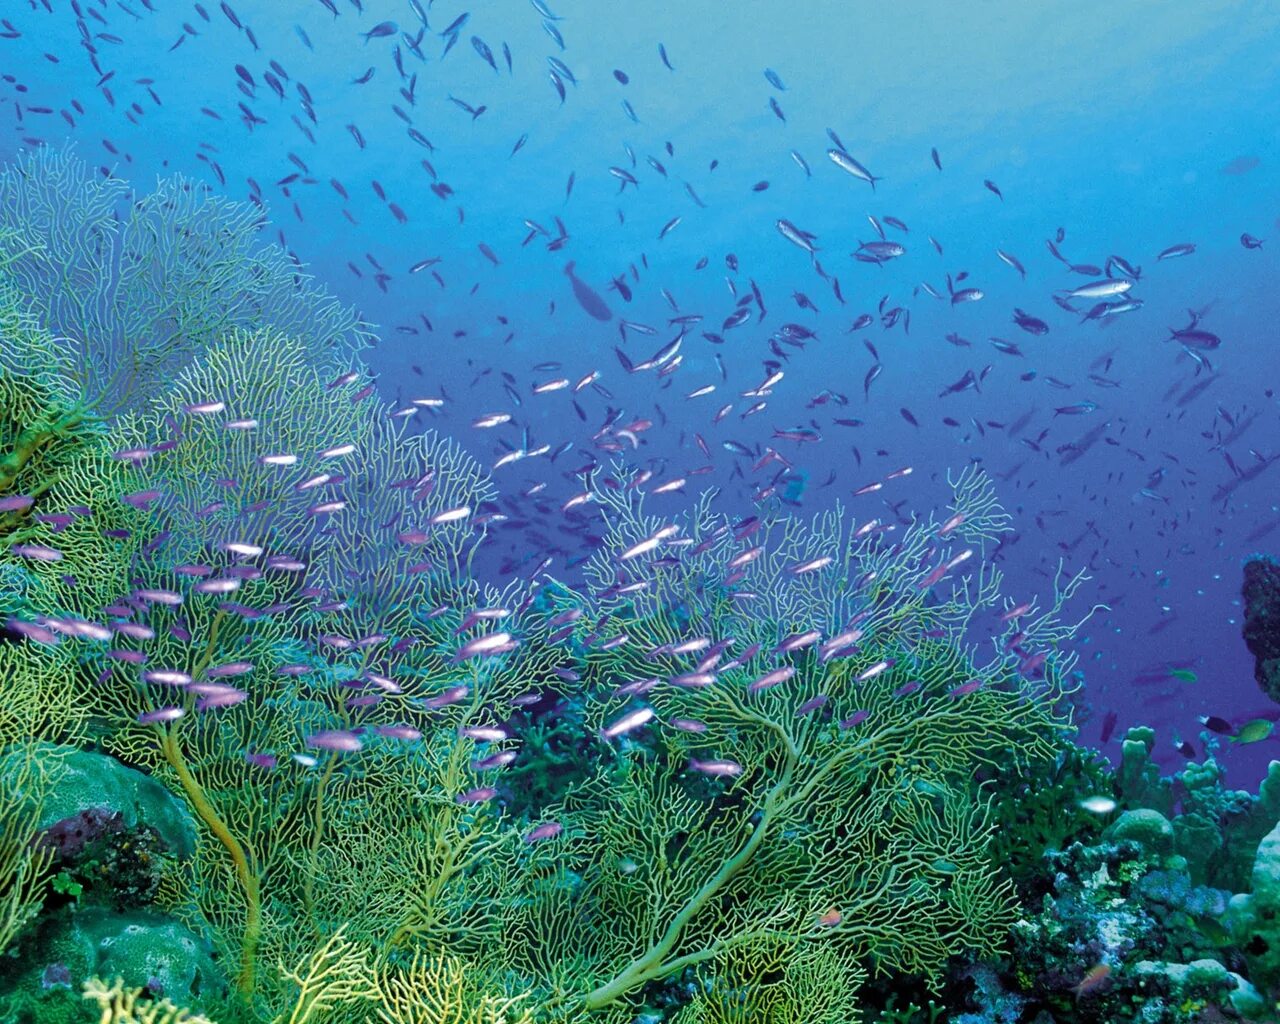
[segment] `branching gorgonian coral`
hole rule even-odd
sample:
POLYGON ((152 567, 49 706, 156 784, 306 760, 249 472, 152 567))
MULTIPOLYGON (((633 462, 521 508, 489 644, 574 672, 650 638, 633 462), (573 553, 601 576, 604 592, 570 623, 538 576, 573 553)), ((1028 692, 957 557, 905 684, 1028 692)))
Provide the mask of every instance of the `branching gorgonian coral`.
POLYGON ((519 902, 504 927, 506 962, 522 973, 555 979, 548 1002, 604 1009, 692 966, 714 973, 731 958, 778 943, 819 943, 878 971, 899 970, 937 978, 950 954, 994 949, 1013 914, 1011 888, 989 861, 990 799, 972 780, 980 766, 1050 758, 1065 722, 1055 656, 1025 675, 1000 658, 976 665, 969 634, 975 609, 995 606, 999 578, 966 543, 998 530, 1003 522, 984 478, 969 479, 947 520, 918 519, 897 536, 877 522, 850 523, 838 511, 809 522, 767 517, 736 523, 710 515, 704 502, 688 518, 667 522, 644 514, 640 497, 624 483, 599 495, 608 510, 608 536, 591 566, 591 591, 584 600, 563 592, 551 612, 595 702, 589 715, 601 743, 602 770, 595 780, 571 791, 548 815, 565 825, 556 850, 539 849, 525 877, 542 878, 540 898, 519 902))
POLYGON ((204 829, 184 886, 169 878, 164 895, 170 908, 213 937, 238 969, 241 993, 266 1013, 284 997, 269 965, 294 961, 341 922, 361 941, 389 951, 407 943, 456 950, 480 946, 493 930, 486 921, 470 943, 468 876, 488 856, 520 839, 488 804, 485 782, 509 759, 491 733, 510 715, 514 699, 550 680, 560 651, 546 644, 520 644, 517 623, 529 596, 521 585, 501 591, 482 587, 466 575, 476 507, 490 492, 481 471, 455 446, 434 436, 414 438, 395 426, 355 373, 321 374, 298 341, 266 332, 232 334, 177 378, 145 414, 125 418, 109 436, 121 468, 120 492, 96 495, 95 509, 129 508, 137 520, 121 539, 132 553, 126 586, 89 619, 20 621, 26 640, 15 648, 31 667, 54 663, 72 643, 89 674, 79 694, 111 753, 151 772, 187 802, 204 829), (421 837, 394 856, 367 848, 370 837, 395 843, 397 836, 421 837), (367 898, 371 874, 379 878, 379 899, 367 898), (348 858, 365 849, 362 866, 348 858))
POLYGON ((178 177, 160 180, 154 192, 138 197, 122 179, 97 177, 73 153, 45 148, 24 154, 0 173, 0 261, 3 277, 21 289, 41 325, 66 340, 76 354, 71 372, 85 395, 103 414, 139 408, 175 374, 234 328, 268 328, 309 339, 317 359, 344 365, 369 340, 366 326, 348 309, 309 282, 283 249, 259 241, 260 213, 252 206, 218 197, 204 184, 178 177))

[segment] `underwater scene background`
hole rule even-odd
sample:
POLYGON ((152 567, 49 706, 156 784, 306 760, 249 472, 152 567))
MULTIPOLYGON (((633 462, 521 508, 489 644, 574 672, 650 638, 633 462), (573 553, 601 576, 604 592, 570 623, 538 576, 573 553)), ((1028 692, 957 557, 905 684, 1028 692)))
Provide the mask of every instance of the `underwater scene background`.
POLYGON ((1280 1020, 1280 568, 1277 241, 1280 237, 1280 7, 1263 2, 902 4, 393 0, 7 0, 0 21, 0 1021, 765 1022, 1168 1022, 1280 1020))

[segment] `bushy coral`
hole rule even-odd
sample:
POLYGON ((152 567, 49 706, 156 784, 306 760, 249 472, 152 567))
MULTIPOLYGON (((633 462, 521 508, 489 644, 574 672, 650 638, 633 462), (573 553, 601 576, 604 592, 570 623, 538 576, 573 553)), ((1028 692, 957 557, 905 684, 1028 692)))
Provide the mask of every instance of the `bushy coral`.
POLYGON ((1257 849, 1248 892, 1232 896, 1226 921, 1232 935, 1242 950, 1249 967, 1249 978, 1268 996, 1270 1004, 1280 1011, 1280 823, 1263 838, 1257 849))
POLYGON ((1039 899, 1045 880, 1043 857, 1048 850, 1061 850, 1077 841, 1088 842, 1100 834, 1103 824, 1098 815, 1088 811, 1083 803, 1091 797, 1112 797, 1116 791, 1113 776, 1106 762, 1095 752, 1064 743, 1051 762, 1041 762, 1028 771, 1014 764, 1002 765, 991 774, 990 782, 995 793, 993 807, 997 824, 992 845, 993 860, 1004 866, 1023 901, 1039 899))
POLYGON ((214 1024, 212 1020, 179 1007, 167 998, 147 998, 140 987, 126 988, 123 980, 118 978, 109 986, 97 978, 91 978, 85 983, 82 995, 84 999, 91 1001, 101 1013, 101 1024, 214 1024))
POLYGON ((259 242, 260 214, 253 206, 219 197, 205 184, 178 177, 158 180, 155 190, 138 196, 122 178, 96 176, 73 152, 41 148, 21 155, 0 174, 0 275, 20 290, 43 326, 71 346, 75 356, 70 374, 100 413, 142 408, 170 379, 236 328, 268 329, 310 338, 317 361, 343 366, 369 339, 368 329, 351 311, 311 283, 283 249, 259 242))
MULTIPOLYGON (((600 775, 573 787, 547 817, 565 823, 553 853, 533 853, 523 877, 537 881, 536 897, 523 901, 504 929, 503 960, 525 976, 545 975, 546 963, 574 964, 550 999, 578 998, 591 1009, 631 1000, 645 986, 695 966, 713 975, 724 958, 783 940, 830 948, 877 971, 918 972, 938 978, 952 952, 996 949, 1013 914, 1011 890, 988 859, 991 801, 971 782, 976 768, 1000 758, 1027 763, 1052 756, 1063 722, 1054 712, 1060 669, 1051 659, 1046 679, 1028 680, 1017 672, 1022 656, 1000 654, 988 665, 975 665, 962 639, 976 607, 996 601, 998 577, 979 570, 972 590, 957 586, 939 601, 920 583, 957 552, 938 550, 939 521, 921 521, 893 546, 858 532, 835 514, 809 525, 784 517, 758 524, 748 546, 734 542, 732 525, 701 510, 675 525, 647 517, 622 486, 601 493, 611 527, 586 600, 567 599, 547 610, 591 695, 586 721, 602 738, 600 775), (678 543, 650 545, 652 565, 627 554, 654 536, 678 543), (832 569, 798 574, 793 567, 830 555, 832 569), (608 753, 610 739, 632 752, 616 759, 608 753)), ((981 486, 969 490, 972 528, 980 529, 989 491, 981 486)), ((1055 627, 1047 615, 1039 619, 1047 637, 1055 627)))
MULTIPOLYGON (((109 610, 127 658, 92 648, 83 655, 101 671, 86 697, 113 754, 150 771, 188 804, 204 830, 186 895, 171 889, 165 902, 192 922, 213 928, 225 953, 240 961, 240 988, 269 1003, 273 995, 259 982, 259 965, 293 957, 326 924, 352 916, 366 881, 354 875, 330 887, 315 884, 371 835, 459 834, 458 844, 472 844, 477 823, 494 832, 487 811, 457 804, 453 797, 478 785, 468 743, 458 743, 457 727, 470 719, 503 719, 507 701, 548 674, 554 651, 531 647, 507 661, 455 660, 458 633, 483 628, 486 618, 467 620, 469 608, 490 605, 508 615, 515 595, 487 592, 467 580, 464 564, 474 531, 465 521, 485 491, 481 475, 455 447, 435 437, 404 438, 378 403, 361 403, 357 387, 322 378, 298 342, 272 335, 232 335, 174 383, 152 412, 121 424, 118 443, 152 452, 134 471, 136 488, 152 495, 150 541, 140 546, 131 588, 109 610), (344 762, 341 751, 305 753, 315 736, 339 737, 363 756, 344 762), (216 414, 191 412, 218 403, 216 414)), ((463 865, 425 858, 386 890, 396 915, 391 921, 372 912, 352 930, 367 940, 445 928, 444 895, 415 918, 420 886, 455 884, 463 865)))
POLYGON ((1264 836, 1280 821, 1280 762, 1271 762, 1256 794, 1227 788, 1221 767, 1214 756, 1214 741, 1208 743, 1204 762, 1190 762, 1172 776, 1164 777, 1150 755, 1154 742, 1153 730, 1141 727, 1129 730, 1122 744, 1123 754, 1116 781, 1122 807, 1152 809, 1171 819, 1175 849, 1186 859, 1190 875, 1197 884, 1208 884, 1236 892, 1247 886, 1257 850, 1264 836))
POLYGON ((1208 1019, 1272 1020, 1280 1010, 1274 952, 1280 945, 1272 896, 1276 831, 1259 838, 1260 827, 1277 821, 1276 786, 1280 763, 1275 761, 1257 796, 1224 788, 1217 762, 1191 763, 1171 777, 1163 777, 1150 759, 1153 730, 1135 727, 1126 736, 1114 790, 1123 809, 1111 814, 1105 828, 1059 850, 1049 849, 1040 877, 1048 889, 1013 928, 1013 947, 1000 972, 1001 985, 1046 1020, 1189 1024, 1208 1019), (1246 858, 1249 871, 1238 869, 1246 858))

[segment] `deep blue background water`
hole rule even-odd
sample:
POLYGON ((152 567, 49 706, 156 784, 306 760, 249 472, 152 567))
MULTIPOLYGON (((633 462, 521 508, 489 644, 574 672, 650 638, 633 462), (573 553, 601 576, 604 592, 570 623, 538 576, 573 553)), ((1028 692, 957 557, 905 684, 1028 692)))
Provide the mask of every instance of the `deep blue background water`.
MULTIPOLYGON (((998 552, 1011 596, 1047 595, 1057 563, 1093 574, 1077 604, 1108 603, 1080 633, 1092 741, 1105 711, 1158 726, 1167 764, 1173 735, 1195 739, 1202 713, 1240 721, 1279 710, 1258 691, 1238 628, 1241 558, 1280 545, 1280 468, 1230 489, 1237 473, 1280 457, 1280 288, 1280 6, 1263 2, 909 4, 825 2, 552 3, 563 51, 528 0, 431 4, 420 59, 405 42, 422 24, 407 0, 335 0, 336 18, 317 0, 237 0, 234 24, 218 3, 80 0, 87 47, 71 1, 3 0, 0 156, 74 139, 80 155, 147 190, 158 174, 183 172, 234 198, 259 197, 273 219, 266 236, 283 241, 329 287, 381 328, 367 361, 390 401, 448 393, 444 411, 419 420, 458 435, 487 464, 511 447, 574 444, 556 458, 526 459, 496 471, 513 524, 495 531, 489 572, 529 570, 550 553, 554 575, 571 577, 596 522, 559 504, 584 486, 573 471, 613 456, 592 442, 613 408, 619 425, 653 419, 626 460, 687 485, 651 502, 674 513, 704 484, 722 487, 721 505, 743 515, 770 481, 809 512, 840 498, 860 520, 940 506, 946 473, 979 459, 996 478, 1018 529, 998 552), (1113 252, 1142 267, 1141 308, 1099 327, 1059 310, 1050 294, 1088 281, 1051 258, 1044 243, 1061 227, 1068 259, 1101 266, 1113 252), (817 332, 803 350, 783 345, 785 377, 754 416, 742 394, 766 378, 770 335, 789 321, 817 332), (905 221, 907 255, 882 267, 849 258, 874 233, 867 215, 905 221), (1165 337, 1191 307, 1224 342, 1203 371, 1165 337), (684 339, 678 371, 626 374, 613 346, 640 363, 678 334, 670 317, 702 314, 684 339), (845 304, 774 226, 780 217, 815 234, 823 268, 839 280, 845 304), (602 325, 576 304, 564 268, 567 261, 609 303, 614 319, 602 325), (827 160, 828 128, 881 180, 874 191, 827 160), (769 313, 725 333, 719 327, 754 279, 769 313), (926 294, 964 270, 986 298, 957 306, 926 294), (910 310, 910 327, 847 329, 882 301, 910 310), (722 446, 773 447, 796 468, 783 479, 722 446), (604 389, 532 395, 533 383, 595 371, 604 389), (541 235, 522 247, 526 217, 555 233, 558 216, 570 238, 552 252, 541 235), (566 62, 576 79, 562 104, 549 78, 548 54, 566 62), (1048 321, 1050 333, 1034 338, 1010 322, 1015 306, 1048 321), (991 366, 980 391, 938 397, 947 384, 991 366), (852 490, 906 464, 914 474, 852 500, 852 490), (816 425, 821 443, 774 440, 773 430, 816 425), (447 57, 439 33, 465 11, 471 15, 447 57), (493 431, 472 428, 476 416, 505 410, 514 421, 493 431), (620 318, 657 327, 654 336, 618 336, 620 318), (1100 406, 1088 416, 1054 416, 1054 408, 1088 400, 1100 406), (272 60, 287 74, 280 99, 264 80, 272 60), (1159 251, 1193 241, 1194 255, 1156 263, 1159 251), (632 171, 640 184, 620 193, 610 165, 632 171), (400 31, 365 43, 361 34, 390 19, 400 31), (995 256, 999 247, 1027 266, 1026 281, 995 256), (990 337, 1018 342, 1024 358, 998 353, 990 337), (498 72, 470 44, 476 34, 494 51, 498 72), (605 288, 626 273, 633 300, 605 288), (864 396, 863 379, 876 360, 884 369, 864 396), (1167 675, 1178 665, 1198 673, 1194 684, 1167 675), (1241 247, 1242 231, 1266 240, 1260 250, 1241 247), (1222 449, 1232 421, 1251 426, 1222 449), (409 138, 407 117, 435 150, 409 138), (475 120, 449 97, 486 110, 475 120), (1071 448, 1098 427, 1092 447, 1071 448)), ((1225 752, 1235 784, 1251 785, 1276 748, 1276 740, 1225 752)))

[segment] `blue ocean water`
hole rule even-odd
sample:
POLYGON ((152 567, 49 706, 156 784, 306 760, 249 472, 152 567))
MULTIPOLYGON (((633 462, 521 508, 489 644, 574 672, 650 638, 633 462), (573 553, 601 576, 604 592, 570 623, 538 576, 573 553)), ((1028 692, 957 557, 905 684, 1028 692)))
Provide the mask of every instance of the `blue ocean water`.
MULTIPOLYGON (((1106 714, 1157 726, 1162 760, 1175 764, 1174 735, 1202 748, 1200 715, 1238 723, 1277 712, 1257 687, 1240 634, 1241 559, 1280 539, 1276 264, 1280 235, 1280 8, 1261 2, 958 4, 737 3, 621 4, 557 1, 552 21, 526 0, 467 6, 451 0, 193 3, 11 0, 3 6, 0 158, 72 141, 81 157, 145 192, 158 175, 182 173, 227 196, 258 201, 271 221, 264 230, 379 329, 366 360, 387 400, 448 396, 419 420, 456 436, 488 465, 515 448, 550 451, 495 470, 508 523, 492 529, 483 571, 499 576, 539 569, 569 580, 600 530, 591 508, 560 511, 616 458, 683 486, 650 497, 652 510, 677 512, 708 486, 735 516, 781 501, 809 513, 841 501, 850 516, 891 522, 943 504, 946 478, 976 459, 992 474, 1017 528, 996 554, 1009 596, 1046 599, 1059 566, 1093 577, 1078 595, 1079 617, 1105 603, 1080 630, 1083 741, 1097 742, 1106 714), (1084 323, 1053 298, 1099 277, 1113 254, 1142 270, 1131 291, 1142 307, 1084 323), (1191 309, 1222 344, 1195 357, 1169 338, 1191 309), (878 225, 906 254, 880 263, 852 258, 878 225), (589 316, 564 269, 569 262, 611 318, 589 316), (828 158, 842 148, 878 178, 873 188, 828 158), (778 231, 782 220, 812 234, 816 260, 778 231), (593 384, 535 394, 536 384, 595 374, 593 384), (1015 308, 1044 321, 1048 333, 1030 334, 1012 321, 1015 308), (854 491, 908 465, 914 472, 854 498, 854 491), (980 301, 952 303, 952 286, 981 288, 980 301), (490 412, 512 417, 494 430, 472 426, 490 412), (657 368, 633 371, 679 337, 657 368), (978 387, 942 395, 971 371, 978 387), (743 324, 722 326, 747 295, 743 324), (1177 244, 1195 245, 1190 255, 1157 259, 1177 244), (466 14, 450 49, 441 33, 466 14)), ((1251 746, 1222 745, 1232 784, 1252 785, 1275 750, 1273 739, 1251 746)))

